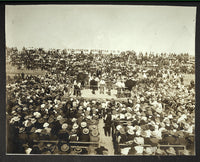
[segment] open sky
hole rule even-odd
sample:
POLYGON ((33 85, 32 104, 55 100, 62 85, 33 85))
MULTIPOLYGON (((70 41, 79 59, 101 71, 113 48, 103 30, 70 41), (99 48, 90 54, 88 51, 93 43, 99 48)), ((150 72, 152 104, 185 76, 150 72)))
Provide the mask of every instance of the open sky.
POLYGON ((23 46, 28 47, 42 47, 46 49, 51 48, 58 48, 62 49, 66 48, 87 49, 128 50, 134 50, 137 52, 150 52, 159 53, 163 52, 188 53, 194 56, 195 52, 195 37, 196 15, 196 7, 154 6, 150 6, 104 5, 28 5, 12 6, 6 6, 6 45, 9 47, 15 47, 22 48, 23 46))

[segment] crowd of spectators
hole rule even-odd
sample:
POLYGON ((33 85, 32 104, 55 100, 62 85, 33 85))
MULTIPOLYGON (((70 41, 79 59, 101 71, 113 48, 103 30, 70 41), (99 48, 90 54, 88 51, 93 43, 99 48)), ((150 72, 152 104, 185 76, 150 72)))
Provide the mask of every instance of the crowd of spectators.
POLYGON ((188 86, 184 84, 183 74, 194 74, 194 65, 189 63, 189 56, 186 54, 179 55, 173 54, 163 54, 159 55, 147 54, 142 54, 136 55, 134 51, 123 52, 119 55, 110 54, 106 55, 100 54, 75 54, 64 51, 54 50, 44 51, 43 49, 18 51, 17 49, 11 48, 8 52, 9 63, 22 69, 39 69, 48 71, 44 76, 28 75, 23 73, 7 79, 7 114, 10 143, 13 143, 12 153, 43 154, 97 154, 101 148, 95 149, 89 146, 84 149, 78 146, 73 145, 73 141, 82 142, 99 142, 98 121, 103 117, 105 125, 104 128, 106 136, 112 136, 115 154, 122 155, 178 155, 178 150, 172 145, 180 145, 184 146, 184 155, 194 155, 195 88, 193 80, 188 86), (84 88, 91 88, 94 95, 98 87, 103 95, 106 89, 109 96, 112 88, 117 88, 117 98, 126 97, 127 101, 115 100, 105 100, 87 99, 81 97, 81 90, 84 88), (172 146, 164 149, 160 148, 160 145, 168 145, 172 146), (72 88, 75 96, 71 97, 70 91, 72 88), (129 95, 125 95, 126 90, 130 91, 129 95), (50 142, 39 142, 43 140, 47 140, 50 142), (96 84, 91 84, 93 80, 96 84))

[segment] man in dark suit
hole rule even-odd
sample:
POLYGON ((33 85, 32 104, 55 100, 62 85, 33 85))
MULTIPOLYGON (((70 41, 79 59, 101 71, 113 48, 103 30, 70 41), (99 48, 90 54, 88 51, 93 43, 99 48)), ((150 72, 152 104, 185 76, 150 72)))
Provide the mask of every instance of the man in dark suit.
POLYGON ((111 123, 112 118, 111 113, 110 111, 107 111, 107 115, 106 113, 104 122, 105 123, 104 130, 105 135, 108 136, 106 135, 110 136, 111 132, 111 128, 112 122, 111 123))

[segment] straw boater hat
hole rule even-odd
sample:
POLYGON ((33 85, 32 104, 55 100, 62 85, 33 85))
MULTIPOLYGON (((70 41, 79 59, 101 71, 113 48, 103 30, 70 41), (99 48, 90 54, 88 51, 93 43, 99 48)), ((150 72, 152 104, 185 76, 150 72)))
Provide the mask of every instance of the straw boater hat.
POLYGON ((63 144, 61 147, 61 151, 65 152, 69 150, 69 146, 67 144, 63 144))
POLYGON ((88 134, 89 133, 89 129, 85 128, 83 130, 83 134, 88 134))
POLYGON ((91 133, 93 137, 94 135, 94 137, 98 136, 99 133, 97 129, 93 129, 91 133))
POLYGON ((87 124, 86 122, 81 122, 81 127, 84 128, 88 125, 87 124))

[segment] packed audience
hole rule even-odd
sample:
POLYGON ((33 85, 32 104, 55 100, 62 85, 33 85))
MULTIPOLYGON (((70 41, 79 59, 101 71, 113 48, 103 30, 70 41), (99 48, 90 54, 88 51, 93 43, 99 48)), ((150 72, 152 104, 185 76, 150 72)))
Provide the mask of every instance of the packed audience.
POLYGON ((184 155, 194 155, 195 92, 195 85, 193 80, 189 85, 185 85, 183 74, 194 74, 194 64, 189 65, 189 56, 186 54, 179 55, 173 54, 150 55, 140 53, 139 55, 131 51, 123 52, 119 55, 87 54, 75 54, 64 51, 54 50, 44 51, 43 49, 31 50, 23 49, 21 52, 13 48, 8 51, 11 65, 16 66, 20 69, 36 69, 47 70, 46 74, 42 76, 22 74, 9 77, 7 81, 7 114, 9 134, 9 138, 13 144, 13 148, 12 153, 41 154, 106 154, 106 147, 95 148, 91 143, 98 143, 100 138, 98 128, 98 122, 102 118, 105 124, 104 129, 105 135, 112 136, 115 154, 120 155, 175 155, 179 154, 179 148, 173 145, 179 145, 184 146, 184 155), (86 99, 81 97, 81 89, 91 88, 93 95, 98 89, 102 94, 106 93, 111 95, 111 89, 116 89, 118 100, 106 100, 86 99), (89 143, 88 147, 81 147, 75 142, 89 143), (161 147, 169 144, 172 147, 161 147), (126 100, 120 100, 120 98, 126 98, 126 100))

